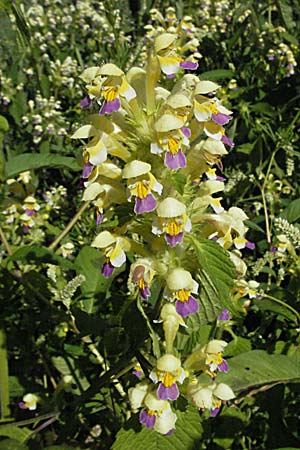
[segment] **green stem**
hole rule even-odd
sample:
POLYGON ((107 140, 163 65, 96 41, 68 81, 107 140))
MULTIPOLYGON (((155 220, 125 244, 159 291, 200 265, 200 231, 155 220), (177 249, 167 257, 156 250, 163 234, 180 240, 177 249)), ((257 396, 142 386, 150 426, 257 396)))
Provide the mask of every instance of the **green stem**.
POLYGON ((7 252, 10 257, 13 253, 7 240, 3 231, 0 226, 0 237, 7 252))
POLYGON ((10 417, 9 400, 9 384, 8 361, 7 357, 6 338, 6 334, 3 328, 0 331, 0 394, 1 416, 1 420, 4 420, 10 417))
POLYGON ((267 294, 263 294, 263 298, 267 298, 290 310, 297 318, 299 323, 300 323, 300 315, 293 307, 281 300, 277 298, 267 294))
POLYGON ((63 238, 67 235, 70 230, 78 220, 89 204, 89 202, 85 202, 80 208, 79 210, 65 228, 49 246, 48 248, 50 249, 54 249, 63 238))

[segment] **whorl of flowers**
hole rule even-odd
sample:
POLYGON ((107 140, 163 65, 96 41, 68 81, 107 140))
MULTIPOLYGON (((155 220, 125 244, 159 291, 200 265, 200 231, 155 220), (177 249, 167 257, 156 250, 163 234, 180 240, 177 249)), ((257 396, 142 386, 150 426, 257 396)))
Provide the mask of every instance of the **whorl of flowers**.
MULTIPOLYGON (((215 95, 220 85, 183 71, 196 69, 197 65, 193 60, 182 58, 176 46, 177 34, 167 32, 156 37, 150 50, 145 68, 133 67, 126 73, 111 63, 86 69, 80 77, 86 84, 87 94, 81 105, 92 112, 86 123, 71 136, 82 141, 84 166, 82 176, 85 189, 82 199, 94 205, 96 225, 102 227, 92 244, 103 256, 103 264, 99 269, 104 277, 111 277, 124 268, 130 254, 131 267, 129 273, 128 288, 132 296, 136 296, 139 303, 148 301, 153 296, 152 287, 158 281, 163 285, 159 321, 162 325, 165 341, 164 354, 158 355, 149 377, 130 390, 129 395, 133 410, 141 409, 139 421, 148 428, 153 428, 163 434, 171 434, 175 428, 176 416, 170 404, 183 392, 199 409, 209 409, 214 416, 223 402, 235 398, 230 386, 215 383, 218 371, 227 372, 229 366, 222 356, 227 342, 214 339, 188 357, 184 365, 174 344, 179 327, 186 327, 185 319, 200 310, 197 276, 197 269, 187 262, 191 253, 190 236, 212 239, 228 250, 231 246, 254 248, 245 238, 247 216, 240 208, 233 208, 226 212, 222 206, 220 192, 224 191, 224 179, 220 173, 222 168, 221 157, 234 145, 223 127, 233 119, 231 113, 215 95), (193 377, 194 371, 207 373, 212 381, 206 385, 200 384, 193 377), (104 229, 105 222, 122 214, 122 220, 116 228, 104 229), (167 77, 175 80, 171 91, 162 86, 167 77)), ((218 322, 229 321, 229 311, 223 311, 218 322)), ((140 378, 144 376, 141 366, 137 365, 133 373, 140 378)), ((233 257, 238 269, 241 261, 233 257)))

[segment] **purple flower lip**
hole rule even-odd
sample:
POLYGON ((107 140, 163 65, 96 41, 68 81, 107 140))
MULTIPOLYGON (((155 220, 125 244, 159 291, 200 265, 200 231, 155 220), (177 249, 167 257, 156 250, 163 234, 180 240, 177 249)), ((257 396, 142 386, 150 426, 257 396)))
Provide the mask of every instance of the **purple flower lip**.
POLYGON ((226 321, 230 320, 230 314, 229 310, 225 309, 223 309, 221 313, 218 317, 218 320, 222 321, 226 321))
POLYGON ((156 201, 154 197, 150 192, 147 196, 148 197, 142 198, 136 197, 135 199, 135 203, 134 212, 137 214, 141 214, 146 212, 150 212, 154 210, 155 210, 157 202, 156 201))
POLYGON ((232 117, 226 114, 224 114, 219 112, 216 114, 212 114, 211 118, 212 118, 213 121, 220 125, 224 125, 228 123, 231 119, 232 121, 232 117))
POLYGON ((82 173, 81 178, 87 179, 91 173, 94 167, 90 162, 87 162, 86 164, 85 162, 82 173))
POLYGON ((156 420, 156 415, 149 415, 147 411, 146 410, 142 410, 140 413, 139 418, 140 423, 147 427, 146 428, 150 429, 154 427, 156 420))
POLYGON ((189 70, 196 70, 198 68, 198 64, 197 62, 189 61, 183 61, 185 62, 181 62, 180 65, 181 68, 189 70))
POLYGON ((196 300, 193 296, 189 296, 189 298, 187 302, 183 302, 178 300, 176 302, 176 312, 179 314, 184 318, 191 314, 195 313, 199 310, 199 306, 197 301, 196 300))
POLYGON ((233 147, 235 144, 225 135, 223 135, 221 139, 221 141, 225 144, 230 145, 228 146, 233 147))
POLYGON ((165 237, 167 244, 171 247, 177 246, 176 245, 181 243, 183 238, 183 232, 181 232, 174 236, 168 235, 170 234, 165 234, 165 237))
POLYGON ((172 386, 168 387, 167 387, 162 383, 160 383, 160 384, 157 391, 157 395, 159 399, 164 400, 172 400, 170 401, 176 400, 179 396, 179 391, 178 387, 176 383, 173 383, 172 386))
POLYGON ((182 126, 180 129, 184 135, 188 138, 190 138, 191 134, 191 130, 188 127, 182 126))
POLYGON ((96 212, 96 226, 99 226, 103 221, 103 214, 99 213, 101 212, 96 212))
POLYGON ((143 300, 147 300, 151 295, 151 293, 150 289, 146 286, 142 289, 139 289, 139 293, 141 297, 143 300))
POLYGON ((105 278, 109 278, 112 274, 114 271, 115 267, 109 262, 105 263, 104 262, 101 272, 102 274, 105 278))
POLYGON ((92 100, 87 96, 83 98, 80 103, 80 108, 83 109, 89 108, 92 104, 92 100))
POLYGON ((36 215, 36 212, 34 210, 30 209, 26 209, 25 211, 26 215, 31 217, 32 216, 36 215))
POLYGON ((218 370, 221 372, 225 372, 225 373, 229 371, 227 370, 229 370, 227 361, 223 359, 222 363, 218 365, 218 370))
POLYGON ((220 410, 220 408, 216 408, 212 409, 210 414, 212 418, 213 417, 216 417, 220 410))
POLYGON ((170 169, 175 170, 177 169, 186 167, 186 159, 181 149, 174 155, 170 152, 168 150, 165 155, 165 165, 170 169))
POLYGON ((117 97, 116 99, 110 102, 104 101, 104 102, 99 112, 99 115, 110 114, 115 111, 117 111, 119 110, 121 106, 120 101, 117 97))
POLYGON ((253 250, 254 250, 255 246, 256 245, 252 242, 248 241, 245 245, 248 249, 253 250))

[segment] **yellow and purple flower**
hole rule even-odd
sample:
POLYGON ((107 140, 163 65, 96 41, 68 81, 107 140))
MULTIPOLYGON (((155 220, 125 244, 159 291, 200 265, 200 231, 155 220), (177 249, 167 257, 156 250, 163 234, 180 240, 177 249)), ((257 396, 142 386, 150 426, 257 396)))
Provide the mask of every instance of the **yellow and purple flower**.
POLYGON ((93 99, 96 98, 101 105, 99 113, 101 115, 108 114, 117 111, 121 108, 121 104, 120 97, 125 99, 128 102, 136 97, 136 92, 129 84, 126 79, 124 72, 115 65, 110 63, 108 63, 99 68, 100 67, 92 67, 85 70, 81 76, 82 79, 87 82, 88 96, 83 99, 81 103, 81 107, 89 107, 93 99))
POLYGON ((200 384, 193 384, 189 385, 187 389, 187 393, 191 398, 196 407, 200 409, 206 409, 210 410, 211 416, 214 417, 217 415, 220 410, 223 401, 227 401, 235 398, 235 394, 229 386, 224 383, 200 384))
POLYGON ((140 412, 139 419, 140 423, 144 425, 147 429, 153 429, 164 435, 170 435, 174 431, 177 418, 176 414, 172 410, 167 400, 158 399, 154 393, 150 392, 145 396, 144 401, 145 408, 140 412))
POLYGON ((152 370, 149 376, 151 380, 155 383, 159 383, 157 391, 157 397, 161 400, 170 400, 172 401, 177 399, 179 395, 179 390, 177 384, 178 381, 181 385, 186 377, 185 370, 181 367, 181 363, 179 359, 174 356, 170 354, 165 354, 157 360, 156 368, 152 370))
POLYGON ((97 235, 92 243, 92 247, 100 248, 104 252, 105 256, 105 262, 102 267, 101 272, 103 276, 107 278, 111 276, 115 269, 121 267, 125 263, 126 259, 126 255, 124 250, 128 250, 128 243, 125 238, 117 237, 113 236, 109 231, 103 231, 97 235))
POLYGON ((176 34, 167 33, 163 33, 155 39, 155 50, 160 67, 163 73, 165 73, 169 78, 173 78, 177 72, 181 69, 196 70, 198 67, 198 62, 191 60, 185 60, 176 53, 176 49, 175 42, 177 38, 176 34))
POLYGON ((128 200, 130 201, 132 196, 135 197, 135 202, 134 211, 137 215, 155 210, 157 203, 152 191, 153 191, 161 195, 163 187, 155 178, 150 171, 151 171, 151 165, 142 161, 135 160, 125 165, 123 172, 123 178, 128 180, 128 189, 130 194, 128 200))
POLYGON ((226 360, 222 358, 222 353, 227 345, 227 342, 220 340, 212 340, 207 344, 203 350, 206 355, 205 363, 209 368, 209 373, 214 379, 216 375, 215 373, 217 370, 221 372, 228 372, 228 365, 226 360))
POLYGON ((162 201, 157 208, 157 218, 152 227, 152 232, 157 235, 164 234, 166 242, 169 246, 173 247, 182 242, 183 238, 184 232, 189 232, 191 229, 191 223, 190 219, 186 216, 186 207, 183 203, 172 197, 168 197, 162 201))
POLYGON ((199 307, 197 300, 192 296, 192 293, 198 293, 198 283, 194 280, 189 272, 181 268, 177 268, 172 270, 167 277, 166 282, 165 296, 167 297, 169 301, 175 301, 176 310, 179 315, 183 317, 187 317, 188 315, 196 313, 198 311, 199 307))
POLYGON ((139 259, 131 265, 130 274, 130 280, 138 287, 140 296, 143 300, 147 300, 151 293, 150 288, 153 278, 155 274, 155 270, 153 269, 153 265, 151 260, 144 258, 139 259))

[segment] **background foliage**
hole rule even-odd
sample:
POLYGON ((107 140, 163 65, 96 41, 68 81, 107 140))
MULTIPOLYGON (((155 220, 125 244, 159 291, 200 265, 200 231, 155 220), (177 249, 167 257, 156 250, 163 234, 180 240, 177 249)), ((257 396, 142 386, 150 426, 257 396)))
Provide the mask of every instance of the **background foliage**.
MULTIPOLYGON (((1 410, 0 449, 61 449, 78 448, 126 450, 134 449, 259 449, 300 448, 299 397, 300 381, 299 317, 300 284, 299 275, 300 217, 298 100, 300 95, 299 58, 299 3, 293 0, 236 2, 184 1, 97 2, 47 1, 42 3, 28 0, 21 4, 1 1, 0 57, 2 62, 0 74, 0 115, 1 255, 0 293, 2 306, 0 320, 1 410), (168 438, 140 428, 135 414, 130 417, 127 389, 135 384, 132 369, 134 358, 142 358, 142 349, 149 347, 149 330, 141 312, 127 295, 126 272, 117 274, 112 283, 98 273, 102 262, 98 251, 89 246, 96 232, 92 210, 81 204, 82 191, 80 177, 82 162, 80 147, 76 148, 69 138, 85 114, 78 106, 84 94, 79 75, 85 67, 110 61, 125 69, 140 63, 145 24, 150 20, 150 8, 156 7, 163 12, 170 5, 176 7, 178 16, 191 15, 198 30, 200 58, 199 75, 222 84, 222 99, 235 113, 229 133, 237 145, 223 161, 226 179, 226 204, 242 207, 249 217, 249 239, 257 244, 254 253, 247 250, 248 279, 259 282, 257 298, 242 300, 239 310, 233 312, 233 326, 223 334, 230 342, 225 352, 231 368, 226 378, 238 398, 213 419, 179 403, 176 407, 182 412, 176 425, 176 434, 168 438), (19 211, 27 195, 34 195, 40 206, 37 223, 28 234, 23 232, 19 211), (28 391, 39 395, 40 401, 37 411, 21 410, 18 405, 28 391), (28 169, 31 177, 29 181, 19 176, 28 169)), ((180 333, 178 346, 190 351, 198 343, 204 342, 214 326, 209 313, 220 293, 230 289, 230 270, 224 271, 222 285, 211 285, 214 249, 198 248, 199 260, 208 264, 203 270, 207 285, 202 300, 208 308, 207 325, 193 327, 193 334, 180 333)), ((155 318, 155 304, 150 304, 146 313, 155 318)))

